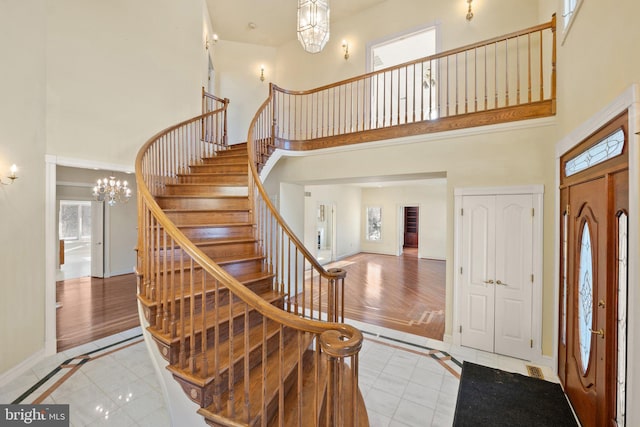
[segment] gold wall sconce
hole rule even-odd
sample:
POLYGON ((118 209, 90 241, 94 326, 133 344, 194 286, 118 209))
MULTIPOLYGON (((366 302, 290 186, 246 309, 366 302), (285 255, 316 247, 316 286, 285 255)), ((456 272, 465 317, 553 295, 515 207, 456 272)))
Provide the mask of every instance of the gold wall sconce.
POLYGON ((349 45, 346 39, 342 41, 342 46, 344 54, 344 59, 347 60, 348 60, 350 55, 349 52, 349 45))
POLYGON ((0 179, 0 184, 7 185, 11 184, 18 178, 16 174, 17 172, 17 167, 14 163, 10 168, 10 172, 8 176, 6 177, 11 181, 7 182, 3 182, 1 178, 0 179))
POLYGON ((472 1, 474 0, 466 0, 468 4, 468 10, 466 16, 466 20, 469 22, 473 19, 474 15, 472 11, 472 1))
POLYGON ((260 70, 260 81, 264 83, 265 77, 264 75, 265 67, 264 65, 261 65, 260 70))
POLYGON ((211 36, 207 37, 205 44, 205 47, 208 51, 210 47, 211 47, 218 42, 218 35, 214 33, 211 36))

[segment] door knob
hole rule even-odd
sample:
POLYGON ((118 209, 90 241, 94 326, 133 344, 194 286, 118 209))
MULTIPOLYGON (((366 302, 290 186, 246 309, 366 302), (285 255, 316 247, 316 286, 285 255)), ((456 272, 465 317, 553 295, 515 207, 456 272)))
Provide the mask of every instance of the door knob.
POLYGON ((598 335, 604 338, 604 333, 603 329, 594 330, 590 329, 590 332, 596 335, 598 335))
POLYGON ((495 282, 492 280, 486 280, 484 281, 483 282, 483 283, 488 284, 492 284, 495 282))
POLYGON ((498 285, 507 286, 507 284, 502 282, 499 280, 497 280, 496 283, 498 285))

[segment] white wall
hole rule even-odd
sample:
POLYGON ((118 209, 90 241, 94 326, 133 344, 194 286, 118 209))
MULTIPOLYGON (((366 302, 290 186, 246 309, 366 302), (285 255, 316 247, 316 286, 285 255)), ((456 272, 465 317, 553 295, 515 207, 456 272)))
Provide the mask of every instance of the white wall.
POLYGON ((258 45, 220 40, 215 45, 213 49, 214 66, 216 71, 215 94, 220 97, 225 97, 230 99, 228 110, 228 139, 230 144, 246 141, 249 125, 259 107, 269 97, 269 82, 273 80, 276 49, 258 45), (265 81, 260 81, 260 71, 261 65, 265 65, 265 81))
POLYGON ((304 190, 312 194, 305 198, 305 217, 304 244, 313 255, 317 254, 317 210, 320 203, 335 205, 336 211, 336 258, 340 259, 360 252, 360 230, 361 226, 360 209, 362 192, 360 188, 352 185, 307 185, 304 190))
POLYGON ((0 186, 0 269, 2 276, 0 283, 0 361, 0 379, 7 370, 34 355, 44 347, 44 264, 45 260, 44 227, 44 204, 45 104, 45 0, 5 0, 0 3, 0 50, 3 64, 0 68, 0 169, 0 177, 4 182, 11 163, 19 166, 19 177, 12 186, 0 186))
POLYGON ((365 188, 362 192, 362 208, 360 214, 363 220, 361 247, 364 252, 378 253, 392 255, 399 255, 403 242, 403 206, 419 206, 419 257, 441 260, 446 259, 447 237, 447 183, 443 178, 430 181, 425 181, 415 185, 393 186, 377 188, 365 188), (382 206, 382 239, 378 241, 366 241, 366 206, 382 206))
POLYGON ((203 42, 203 0, 190 0, 178 2, 167 0, 110 0, 58 0, 47 2, 46 44, 47 76, 47 154, 84 159, 99 159, 104 162, 132 167, 138 150, 144 142, 160 130, 199 113, 201 87, 205 82, 202 67, 206 53, 203 42))

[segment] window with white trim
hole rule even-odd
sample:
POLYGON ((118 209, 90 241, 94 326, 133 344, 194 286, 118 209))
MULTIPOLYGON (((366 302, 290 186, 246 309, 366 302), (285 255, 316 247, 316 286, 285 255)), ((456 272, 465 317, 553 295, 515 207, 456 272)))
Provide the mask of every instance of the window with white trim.
POLYGON ((573 22, 578 10, 581 5, 583 0, 563 0, 563 15, 562 13, 563 20, 563 40, 567 34, 573 22))

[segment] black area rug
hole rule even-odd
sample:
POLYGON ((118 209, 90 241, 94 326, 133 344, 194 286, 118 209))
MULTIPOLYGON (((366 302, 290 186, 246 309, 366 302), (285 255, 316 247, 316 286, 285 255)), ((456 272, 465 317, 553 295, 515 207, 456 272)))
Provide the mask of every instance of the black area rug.
POLYGON ((537 427, 548 426, 578 426, 560 385, 542 380, 479 365, 464 361, 462 369, 453 426, 458 427, 475 426, 533 426, 537 427))

